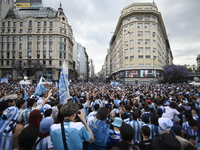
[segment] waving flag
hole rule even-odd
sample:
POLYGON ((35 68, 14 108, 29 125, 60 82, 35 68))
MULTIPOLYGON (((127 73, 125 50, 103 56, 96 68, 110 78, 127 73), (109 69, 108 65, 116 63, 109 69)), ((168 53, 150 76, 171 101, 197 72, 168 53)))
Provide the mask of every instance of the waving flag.
MULTIPOLYGON (((198 139, 197 144, 198 150, 200 150, 200 119, 198 119, 198 126, 197 139, 198 139)), ((200 106, 198 106, 198 112, 200 112, 200 106)), ((200 118, 200 113, 198 113, 198 118, 200 118)))
POLYGON ((70 98, 68 84, 68 68, 64 60, 62 67, 59 80, 59 91, 60 103, 64 104, 68 102, 66 101, 70 98))
POLYGON ((42 83, 42 81, 43 77, 41 76, 40 80, 36 88, 35 94, 37 95, 41 95, 45 90, 46 92, 46 89, 42 83))
POLYGON ((0 81, 1 83, 6 82, 8 83, 8 77, 4 77, 6 78, 2 78, 0 81))

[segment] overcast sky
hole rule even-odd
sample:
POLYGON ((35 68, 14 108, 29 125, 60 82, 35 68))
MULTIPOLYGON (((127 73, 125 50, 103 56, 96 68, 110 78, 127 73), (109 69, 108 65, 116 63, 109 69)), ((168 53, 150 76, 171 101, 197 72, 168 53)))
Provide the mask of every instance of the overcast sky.
MULTIPOLYGON (((85 47, 89 57, 93 59, 96 73, 100 71, 104 62, 107 51, 109 47, 109 42, 112 35, 114 31, 121 13, 121 10, 126 6, 134 2, 153 2, 153 0, 61 0, 63 10, 65 14, 68 19, 68 23, 72 26, 73 32, 76 42, 81 43, 85 47)), ((200 0, 155 0, 159 11, 161 12, 167 32, 169 36, 169 40, 174 60, 173 59, 174 64, 179 65, 187 64, 192 65, 197 65, 196 59, 200 52, 200 10, 199 8, 200 4, 200 0)), ((55 9, 59 8, 59 0, 43 0, 43 7, 51 7, 55 9)))

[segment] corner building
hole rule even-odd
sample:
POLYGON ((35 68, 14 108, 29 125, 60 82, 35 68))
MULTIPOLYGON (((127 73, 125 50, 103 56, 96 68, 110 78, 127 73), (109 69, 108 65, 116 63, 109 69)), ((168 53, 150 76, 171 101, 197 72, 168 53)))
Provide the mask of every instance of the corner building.
MULTIPOLYGON (((11 67, 11 62, 18 62, 22 64, 29 64, 32 60, 36 60, 45 65, 46 67, 46 71, 36 71, 36 78, 43 76, 48 79, 53 80, 58 80, 60 71, 62 66, 62 62, 65 61, 68 66, 69 72, 69 79, 73 74, 74 69, 73 66, 73 40, 72 42, 73 32, 71 26, 70 26, 61 6, 56 10, 49 7, 41 7, 13 8, 15 7, 10 8, 5 16, 2 16, 0 26, 0 59, 1 57, 0 66, 0 78, 7 76, 15 80, 20 78, 16 73, 11 67)), ((33 72, 29 68, 25 68, 25 75, 34 79, 33 72)))
POLYGON ((173 57, 170 46, 167 33, 164 24, 161 14, 158 10, 155 3, 133 3, 122 9, 121 16, 120 16, 116 27, 113 35, 110 41, 109 53, 110 57, 109 61, 110 67, 110 74, 106 74, 110 76, 115 80, 125 83, 157 83, 161 82, 162 78, 162 74, 163 66, 171 65, 173 61, 173 57))

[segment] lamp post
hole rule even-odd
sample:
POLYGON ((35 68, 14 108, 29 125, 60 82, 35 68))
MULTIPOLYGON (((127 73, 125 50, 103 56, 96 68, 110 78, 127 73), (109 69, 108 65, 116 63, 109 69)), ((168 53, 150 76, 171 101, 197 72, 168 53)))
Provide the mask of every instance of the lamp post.
POLYGON ((153 82, 154 84, 155 72, 155 68, 154 67, 156 56, 153 56, 153 82))

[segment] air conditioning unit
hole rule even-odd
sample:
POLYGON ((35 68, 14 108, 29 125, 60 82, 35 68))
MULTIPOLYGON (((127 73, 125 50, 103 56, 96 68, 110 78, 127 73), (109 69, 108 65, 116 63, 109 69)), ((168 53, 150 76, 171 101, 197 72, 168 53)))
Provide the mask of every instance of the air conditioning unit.
POLYGON ((140 28, 140 26, 137 27, 140 28))
POLYGON ((140 50, 137 51, 140 52, 140 50))
POLYGON ((144 27, 147 28, 147 26, 144 27))
POLYGON ((147 44, 147 42, 144 43, 147 44))
POLYGON ((128 44, 125 45, 128 46, 128 44))
POLYGON ((140 42, 137 43, 140 44, 140 42))

